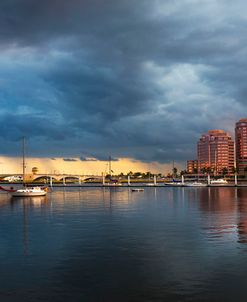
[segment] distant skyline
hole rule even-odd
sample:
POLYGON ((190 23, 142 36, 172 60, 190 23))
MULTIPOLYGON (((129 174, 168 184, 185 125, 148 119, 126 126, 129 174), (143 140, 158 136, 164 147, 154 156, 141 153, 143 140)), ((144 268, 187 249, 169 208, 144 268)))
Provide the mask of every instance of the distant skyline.
POLYGON ((189 159, 196 158, 196 144, 200 135, 211 129, 224 129, 233 136, 235 124, 239 119, 247 116, 247 101, 246 77, 247 69, 246 2, 238 0, 234 1, 188 0, 175 1, 125 0, 54 0, 33 1, 29 0, 2 0, 0 4, 0 130, 0 155, 10 158, 21 154, 20 137, 27 136, 29 156, 40 158, 95 158, 102 161, 110 155, 115 158, 126 158, 147 164, 155 162, 170 166, 173 159, 181 166, 189 159))

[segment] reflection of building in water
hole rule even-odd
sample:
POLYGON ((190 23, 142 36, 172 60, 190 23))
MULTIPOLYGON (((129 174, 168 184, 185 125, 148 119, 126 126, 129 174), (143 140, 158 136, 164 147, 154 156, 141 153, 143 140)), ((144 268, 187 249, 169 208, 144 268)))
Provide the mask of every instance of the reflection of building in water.
POLYGON ((220 188, 215 188, 209 187, 208 189, 202 190, 199 191, 200 197, 200 209, 205 212, 211 212, 232 213, 236 211, 236 206, 234 202, 233 203, 235 196, 235 189, 233 188, 228 187, 220 188))
POLYGON ((211 187, 206 190, 200 191, 200 195, 199 199, 200 203, 200 209, 203 216, 203 229, 207 232, 209 237, 213 238, 222 237, 226 235, 236 234, 236 229, 238 213, 236 212, 238 211, 235 193, 236 188, 226 188, 228 187, 220 188, 213 188, 211 187))
POLYGON ((237 225, 239 242, 242 243, 247 243, 247 199, 246 190, 244 189, 239 189, 237 190, 238 206, 238 214, 239 212, 238 219, 238 223, 237 225))

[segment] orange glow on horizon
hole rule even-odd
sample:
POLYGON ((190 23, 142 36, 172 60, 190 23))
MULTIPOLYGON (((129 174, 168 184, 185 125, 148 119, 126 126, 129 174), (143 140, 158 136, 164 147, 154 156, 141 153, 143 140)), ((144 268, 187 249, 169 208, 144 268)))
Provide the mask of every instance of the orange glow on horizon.
MULTIPOLYGON (((100 175, 103 173, 108 173, 109 169, 108 161, 98 161, 92 160, 82 161, 76 157, 74 161, 66 161, 62 158, 33 158, 26 158, 26 172, 31 173, 33 166, 38 168, 37 174, 69 174, 92 175, 100 175)), ((156 174, 161 173, 165 175, 172 171, 172 164, 163 164, 156 162, 146 163, 132 159, 126 158, 122 158, 117 161, 112 161, 111 166, 112 166, 113 174, 128 173, 129 171, 136 172, 145 172, 149 171, 156 174)), ((15 174, 22 173, 22 158, 18 157, 8 157, 0 156, 0 174, 15 174)), ((183 169, 180 164, 175 166, 179 169, 177 170, 183 169)))

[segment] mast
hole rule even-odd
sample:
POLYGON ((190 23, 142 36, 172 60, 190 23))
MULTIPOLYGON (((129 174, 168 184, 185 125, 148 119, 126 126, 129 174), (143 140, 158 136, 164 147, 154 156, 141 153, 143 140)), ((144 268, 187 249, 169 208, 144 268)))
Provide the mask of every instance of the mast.
POLYGON ((22 156, 23 154, 22 159, 22 168, 23 172, 22 170, 23 174, 22 172, 23 176, 23 186, 25 183, 25 170, 26 166, 25 159, 25 144, 26 140, 25 136, 23 136, 22 149, 22 156))
POLYGON ((109 173, 111 179, 112 168, 111 170, 111 156, 109 156, 109 173))
POLYGON ((175 177, 174 168, 175 166, 174 161, 173 159, 172 166, 172 174, 173 180, 175 177))

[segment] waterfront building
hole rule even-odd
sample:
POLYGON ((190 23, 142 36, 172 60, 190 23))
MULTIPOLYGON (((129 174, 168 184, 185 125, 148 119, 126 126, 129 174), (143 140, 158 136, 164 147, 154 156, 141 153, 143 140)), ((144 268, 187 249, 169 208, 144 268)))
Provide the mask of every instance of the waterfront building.
POLYGON ((198 161, 196 160, 188 160, 187 163, 187 173, 192 174, 197 173, 198 171, 198 161))
POLYGON ((198 160, 198 172, 210 172, 216 175, 226 174, 229 173, 233 173, 234 165, 234 141, 228 133, 223 130, 209 130, 208 133, 202 135, 198 142, 197 146, 198 160))
POLYGON ((243 119, 240 119, 236 124, 235 131, 235 135, 236 155, 236 164, 239 175, 240 174, 244 175, 247 169, 247 118, 243 119))

